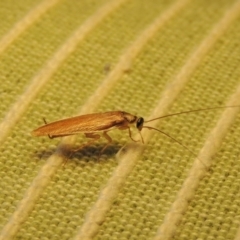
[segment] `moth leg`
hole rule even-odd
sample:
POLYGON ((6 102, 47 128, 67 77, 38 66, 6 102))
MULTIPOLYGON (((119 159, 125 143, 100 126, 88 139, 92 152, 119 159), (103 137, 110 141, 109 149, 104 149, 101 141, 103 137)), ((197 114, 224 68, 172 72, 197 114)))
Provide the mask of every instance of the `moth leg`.
POLYGON ((49 139, 53 139, 55 137, 48 134, 49 139))
MULTIPOLYGON (((87 146, 92 144, 93 142, 97 141, 100 137, 100 135, 99 134, 91 133, 85 133, 85 135, 87 138, 91 138, 93 139, 89 141, 85 144, 82 144, 79 148, 72 150, 71 154, 70 152, 70 158, 73 154, 73 153, 78 151, 87 146)), ((68 161, 67 159, 63 164, 64 167, 68 161)), ((64 135, 67 136, 69 135, 64 135)))
POLYGON ((104 151, 112 142, 112 138, 108 135, 106 131, 104 131, 103 134, 103 136, 108 142, 101 150, 98 156, 98 161, 100 158, 100 157, 104 151))
POLYGON ((132 141, 137 142, 139 142, 139 140, 136 140, 132 138, 131 130, 129 126, 128 128, 129 136, 130 137, 132 141))
MULTIPOLYGON (((52 139, 55 137, 48 134, 48 136, 51 140, 52 139)), ((45 124, 46 126, 47 124, 47 122, 45 118, 43 118, 43 120, 45 124)))
POLYGON ((93 139, 89 141, 85 144, 81 145, 82 146, 74 150, 74 152, 76 152, 85 147, 90 145, 94 142, 100 139, 101 136, 99 134, 91 133, 85 133, 85 135, 87 138, 91 138, 93 139))
POLYGON ((136 140, 132 138, 132 135, 131 130, 129 126, 121 126, 117 128, 121 129, 119 130, 123 130, 128 129, 129 135, 129 136, 131 139, 131 140, 135 142, 139 142, 139 140, 136 140))

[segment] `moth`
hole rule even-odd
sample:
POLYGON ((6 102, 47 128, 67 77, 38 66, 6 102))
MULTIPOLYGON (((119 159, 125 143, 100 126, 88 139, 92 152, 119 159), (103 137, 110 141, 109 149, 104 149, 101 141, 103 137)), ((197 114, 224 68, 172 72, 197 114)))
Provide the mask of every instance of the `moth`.
POLYGON ((126 112, 120 111, 111 111, 109 112, 88 114, 65 119, 49 123, 44 122, 46 124, 34 130, 32 133, 33 136, 47 136, 52 139, 53 138, 61 137, 78 134, 83 132, 87 138, 91 138, 91 140, 81 146, 81 148, 85 147, 100 139, 101 135, 107 140, 107 143, 101 151, 101 153, 106 149, 108 145, 112 143, 112 138, 108 135, 108 131, 115 130, 113 129, 125 130, 127 129, 129 133, 129 137, 134 141, 136 141, 132 137, 130 126, 133 125, 138 129, 143 143, 144 142, 141 133, 142 127, 143 129, 144 120, 142 117, 138 117, 126 112))
POLYGON ((190 113, 201 111, 211 110, 216 109, 223 108, 240 107, 240 106, 227 106, 223 107, 215 107, 200 109, 192 110, 170 114, 162 116, 146 121, 145 122, 143 117, 139 117, 129 113, 122 111, 112 111, 101 113, 95 113, 78 116, 64 119, 48 123, 44 119, 45 125, 41 126, 31 132, 33 136, 47 136, 52 139, 52 138, 63 137, 83 133, 86 137, 91 139, 87 143, 82 145, 78 150, 92 144, 96 141, 102 136, 107 140, 107 144, 102 149, 99 156, 112 142, 112 138, 107 133, 115 129, 124 130, 128 130, 129 136, 132 140, 132 141, 137 142, 137 140, 133 139, 131 131, 131 127, 135 126, 139 133, 143 144, 144 142, 141 132, 142 128, 152 129, 157 131, 165 135, 173 140, 179 144, 190 152, 195 155, 191 150, 176 139, 172 137, 168 134, 156 128, 149 126, 143 125, 145 124, 162 118, 166 118, 171 116, 190 113))

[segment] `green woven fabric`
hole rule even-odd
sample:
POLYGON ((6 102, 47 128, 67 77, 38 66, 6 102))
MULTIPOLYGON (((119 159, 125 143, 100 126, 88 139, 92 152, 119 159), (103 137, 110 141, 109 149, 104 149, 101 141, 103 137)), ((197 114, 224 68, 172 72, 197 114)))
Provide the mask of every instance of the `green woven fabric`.
MULTIPOLYGON (((81 114, 121 110, 149 119, 168 114, 197 109, 222 106, 240 105, 240 2, 236 0, 211 1, 207 0, 153 0, 149 1, 131 0, 24 0, 14 1, 0 0, 0 179, 0 240, 17 239, 91 239, 104 240, 122 239, 187 240, 191 239, 212 240, 240 239, 240 123, 239 108, 223 108, 178 115, 145 124, 157 128, 175 139, 153 130, 143 129, 142 133, 145 143, 132 143, 127 131, 111 130, 109 134, 113 140, 98 160, 98 155, 106 142, 104 138, 76 152, 72 151, 88 141, 84 135, 63 138, 33 137, 30 132, 43 124, 43 117, 49 122, 81 114)), ((133 126, 132 130, 133 138, 137 140, 141 137, 133 126)))

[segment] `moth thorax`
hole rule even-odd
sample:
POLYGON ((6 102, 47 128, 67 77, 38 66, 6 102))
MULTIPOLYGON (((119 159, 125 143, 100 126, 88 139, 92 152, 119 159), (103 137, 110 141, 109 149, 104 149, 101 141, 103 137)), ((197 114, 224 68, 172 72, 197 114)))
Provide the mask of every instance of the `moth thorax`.
POLYGON ((135 123, 137 119, 137 117, 131 114, 124 112, 122 112, 125 119, 130 123, 135 123))

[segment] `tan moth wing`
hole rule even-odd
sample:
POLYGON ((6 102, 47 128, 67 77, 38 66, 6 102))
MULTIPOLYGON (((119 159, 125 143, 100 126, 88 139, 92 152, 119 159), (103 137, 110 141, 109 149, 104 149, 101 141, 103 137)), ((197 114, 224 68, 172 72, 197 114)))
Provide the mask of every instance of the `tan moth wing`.
POLYGON ((80 133, 84 133, 97 132, 106 131, 116 127, 122 124, 125 120, 124 116, 124 112, 118 111, 110 111, 112 112, 98 113, 88 114, 56 121, 42 126, 36 129, 32 133, 32 135, 37 136, 44 136, 48 135, 52 137, 58 137, 77 134, 80 133))

